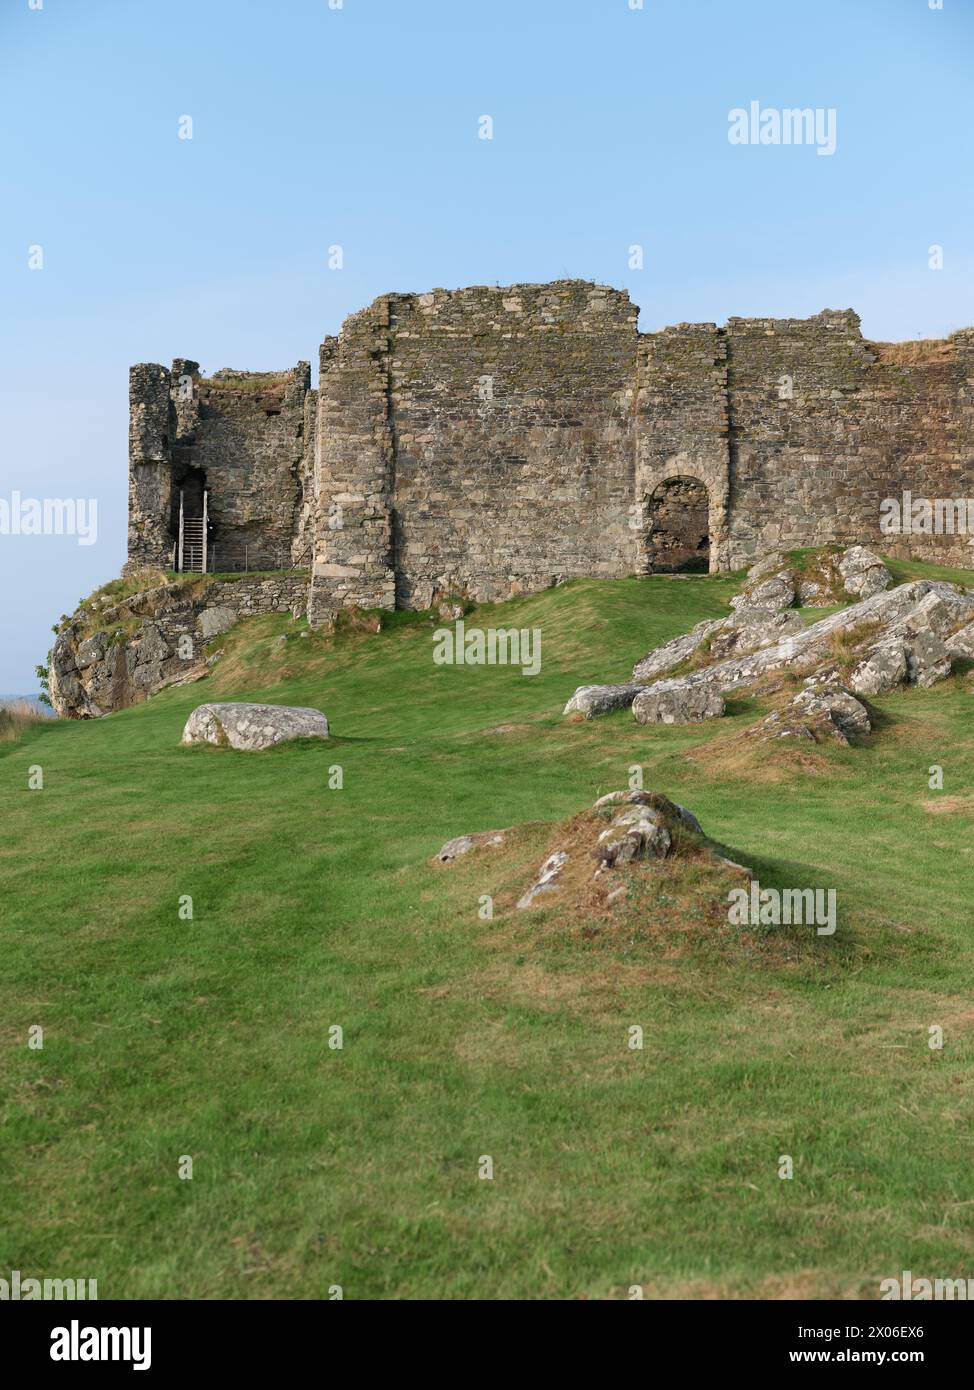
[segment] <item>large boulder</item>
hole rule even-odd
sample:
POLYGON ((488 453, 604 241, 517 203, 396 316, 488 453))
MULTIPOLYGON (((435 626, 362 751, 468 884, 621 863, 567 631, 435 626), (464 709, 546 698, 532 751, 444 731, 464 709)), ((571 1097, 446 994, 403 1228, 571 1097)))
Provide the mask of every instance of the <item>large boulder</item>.
POLYGON ((284 742, 302 738, 329 738, 329 729, 326 717, 320 710, 304 707, 279 706, 242 702, 203 704, 193 711, 186 723, 181 740, 184 745, 204 743, 246 751, 258 751, 284 742))
POLYGON ((837 562, 837 567, 847 593, 859 598, 867 598, 887 589, 892 581, 892 577, 880 557, 862 546, 853 546, 843 552, 837 562))
POLYGON ((688 681, 678 679, 658 682, 643 689, 634 699, 632 709, 636 722, 644 725, 653 723, 676 724, 694 723, 722 716, 726 706, 718 689, 704 684, 691 685, 688 681))
POLYGON ((796 591, 794 578, 790 571, 784 570, 776 574, 752 584, 748 584, 742 592, 730 600, 732 608, 753 608, 776 612, 792 607, 795 601, 796 591))

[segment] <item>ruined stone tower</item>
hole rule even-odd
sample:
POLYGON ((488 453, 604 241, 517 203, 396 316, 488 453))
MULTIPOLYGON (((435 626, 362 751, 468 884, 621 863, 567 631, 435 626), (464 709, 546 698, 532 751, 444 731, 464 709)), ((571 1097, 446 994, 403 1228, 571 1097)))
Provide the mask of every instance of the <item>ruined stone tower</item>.
POLYGON ((221 372, 205 378, 192 360, 133 366, 130 379, 130 509, 128 570, 203 563, 190 537, 205 534, 206 569, 222 571, 311 567, 309 620, 321 624, 342 606, 424 608, 446 593, 490 601, 577 576, 616 577, 662 569, 735 569, 767 551, 854 541, 954 565, 971 563, 968 535, 882 535, 880 503, 906 491, 932 498, 974 497, 974 329, 941 341, 890 345, 865 342, 853 311, 826 311, 807 320, 731 319, 726 327, 690 323, 642 335, 628 293, 575 280, 546 284, 382 296, 321 346, 319 389, 311 390, 308 363, 280 373, 221 372))

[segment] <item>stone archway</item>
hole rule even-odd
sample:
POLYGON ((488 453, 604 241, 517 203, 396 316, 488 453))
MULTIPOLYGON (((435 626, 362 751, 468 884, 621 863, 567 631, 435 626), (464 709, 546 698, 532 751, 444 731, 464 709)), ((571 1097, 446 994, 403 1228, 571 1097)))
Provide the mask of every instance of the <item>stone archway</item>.
POLYGON ((710 507, 707 487, 695 477, 678 475, 662 480, 646 501, 645 562, 646 573, 708 572, 710 568, 710 507))

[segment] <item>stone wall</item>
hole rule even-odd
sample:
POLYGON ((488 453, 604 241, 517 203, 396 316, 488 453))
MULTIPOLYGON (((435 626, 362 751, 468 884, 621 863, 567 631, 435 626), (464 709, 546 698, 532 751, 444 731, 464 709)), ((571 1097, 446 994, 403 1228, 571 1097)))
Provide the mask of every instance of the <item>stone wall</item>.
POLYGON ((653 522, 653 499, 669 479, 697 478, 708 490, 710 529, 710 567, 718 570, 728 567, 729 485, 728 414, 726 348, 725 334, 713 324, 683 324, 640 337, 637 352, 638 396, 634 426, 636 462, 635 506, 641 543, 639 568, 644 570, 653 522))
POLYGON ((906 491, 929 498, 974 497, 974 336, 969 329, 946 340, 889 345, 864 341, 856 313, 827 311, 808 320, 730 320, 726 331, 730 418, 731 534, 730 565, 746 564, 762 551, 821 545, 833 541, 877 545, 889 553, 969 566, 972 552, 966 537, 945 535, 884 536, 880 530, 881 502, 906 491))
MULTIPOLYGON (((447 593, 490 601, 580 575, 610 577, 643 572, 653 564, 652 526, 664 489, 675 480, 694 479, 706 486, 711 569, 738 568, 770 550, 860 541, 893 553, 967 565, 972 553, 967 536, 882 536, 879 503, 904 491, 933 498, 974 496, 974 329, 940 342, 888 345, 865 342, 853 311, 825 311, 807 320, 731 319, 727 326, 685 324, 641 335, 627 293, 577 280, 546 284, 381 296, 321 346, 319 390, 311 392, 307 363, 280 374, 221 373, 202 379, 195 363, 143 364, 132 370, 130 568, 170 563, 174 488, 182 475, 206 473, 219 569, 309 563, 313 573, 308 615, 319 624, 350 603, 369 608, 426 607, 447 593)), ((667 492, 667 524, 680 535, 681 524, 667 492)))
POLYGON ((170 568, 178 530, 179 490, 184 486, 187 498, 198 498, 206 486, 209 518, 208 571, 282 568, 311 559, 308 529, 314 510, 314 402, 308 362, 281 373, 218 372, 208 378, 201 376, 197 362, 177 358, 169 371, 156 364, 138 364, 130 373, 130 460, 129 573, 144 566, 170 568))
POLYGON ((462 593, 478 600, 500 599, 578 575, 626 575, 632 568, 636 540, 630 524, 633 460, 631 432, 637 311, 626 293, 575 281, 505 290, 483 287, 384 298, 345 325, 340 339, 323 349, 320 391, 318 562, 315 566, 314 618, 324 618, 332 605, 353 601, 368 606, 428 607, 439 594, 462 593))

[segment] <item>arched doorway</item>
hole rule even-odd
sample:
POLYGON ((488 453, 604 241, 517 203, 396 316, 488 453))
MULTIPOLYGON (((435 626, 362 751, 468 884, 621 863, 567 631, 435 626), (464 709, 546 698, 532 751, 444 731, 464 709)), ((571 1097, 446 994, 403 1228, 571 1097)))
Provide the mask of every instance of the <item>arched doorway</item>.
POLYGON ((646 573, 708 572, 710 565, 709 497, 706 486, 697 479, 687 476, 679 476, 662 481, 648 499, 646 521, 646 573))

